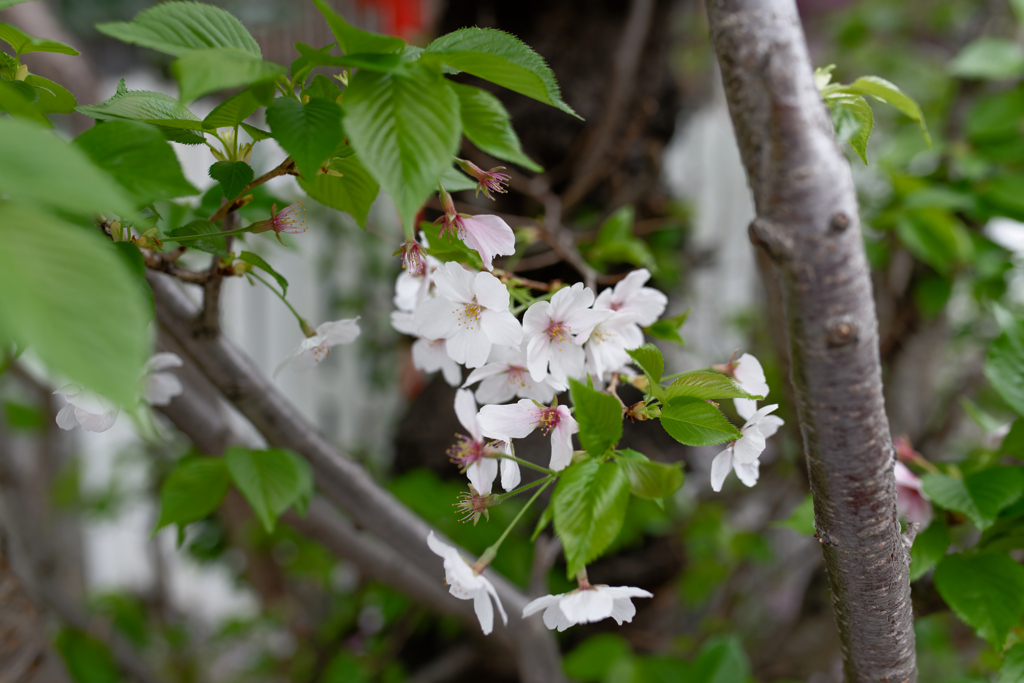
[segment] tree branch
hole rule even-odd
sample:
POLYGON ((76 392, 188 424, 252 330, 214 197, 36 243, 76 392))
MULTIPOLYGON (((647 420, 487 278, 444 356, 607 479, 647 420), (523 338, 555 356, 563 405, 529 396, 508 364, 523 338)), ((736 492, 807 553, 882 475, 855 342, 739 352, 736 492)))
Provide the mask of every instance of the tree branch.
POLYGON ((824 555, 843 652, 846 681, 912 682, 917 680, 907 559, 901 543, 895 505, 894 454, 883 400, 877 326, 869 272, 862 245, 855 191, 849 165, 835 141, 829 121, 817 91, 796 6, 792 0, 707 0, 710 28, 739 145, 759 216, 750 226, 751 240, 773 259, 785 298, 794 388, 815 505, 815 519, 824 555))
POLYGON ((232 201, 226 201, 209 219, 211 223, 216 223, 248 202, 244 198, 246 193, 276 177, 290 174, 293 175, 298 175, 295 168, 295 164, 290 155, 279 165, 258 178, 254 179, 245 189, 241 191, 238 197, 232 201))
MULTIPOLYGON (((162 330, 190 356, 212 385, 256 427, 271 445, 288 448, 305 456, 313 468, 318 488, 332 503, 347 511, 358 525, 372 532, 402 558, 429 573, 440 572, 439 558, 428 549, 426 539, 431 527, 375 482, 366 470, 335 447, 288 402, 232 343, 221 335, 210 337, 195 334, 192 322, 196 309, 172 281, 160 274, 148 272, 147 276, 155 295, 158 321, 162 330)), ((539 620, 519 618, 528 598, 502 577, 488 569, 488 576, 494 584, 511 618, 507 627, 497 626, 496 635, 512 644, 517 655, 522 681, 545 683, 563 681, 557 644, 539 620)), ((452 599, 454 609, 460 601, 452 599)))

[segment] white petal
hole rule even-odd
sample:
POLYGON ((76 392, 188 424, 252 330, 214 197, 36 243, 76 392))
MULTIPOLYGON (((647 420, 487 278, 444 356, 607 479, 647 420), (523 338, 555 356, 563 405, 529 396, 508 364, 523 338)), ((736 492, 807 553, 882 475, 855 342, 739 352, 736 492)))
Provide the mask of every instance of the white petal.
POLYGON ((546 627, 550 629, 556 629, 560 632, 564 632, 568 628, 576 624, 577 622, 570 620, 561 609, 560 604, 554 604, 547 608, 543 616, 543 621, 546 627))
POLYGON ((469 368, 481 367, 487 360, 492 344, 485 332, 479 327, 460 330, 447 339, 447 349, 449 357, 469 368))
POLYGON ((67 400, 71 400, 78 394, 82 392, 82 386, 72 383, 64 386, 54 391, 53 394, 55 395, 59 394, 65 396, 67 400))
POLYGON ((547 301, 533 303, 526 311, 523 318, 524 333, 528 336, 531 336, 544 334, 551 322, 551 303, 547 301))
POLYGON ((484 592, 480 592, 475 595, 474 600, 474 609, 484 635, 489 635, 493 629, 493 608, 490 597, 484 592))
POLYGON ((533 600, 524 607, 522 617, 527 618, 554 604, 558 604, 562 598, 563 594, 557 595, 546 595, 533 600))
POLYGON ((782 419, 773 415, 769 415, 760 420, 757 425, 760 432, 767 439, 774 435, 784 423, 782 419))
POLYGON ((749 393, 761 396, 763 400, 768 394, 769 390, 761 364, 754 356, 745 353, 738 360, 734 370, 734 377, 740 387, 749 393))
POLYGON ((101 413, 92 413, 80 408, 75 408, 75 415, 78 422, 84 430, 91 432, 100 433, 109 430, 114 424, 119 414, 119 409, 115 408, 101 413))
POLYGON ((432 340, 449 338, 458 330, 459 314, 463 306, 446 299, 439 297, 425 301, 418 306, 414 314, 414 325, 419 335, 432 340))
POLYGON ((734 400, 734 406, 739 416, 748 422, 755 413, 757 409, 756 406, 757 401, 753 399, 746 399, 738 398, 734 400))
POLYGON ((536 381, 543 381, 548 373, 548 369, 551 353, 551 345, 547 335, 542 333, 529 339, 527 350, 527 362, 531 377, 536 381))
POLYGON ((570 414, 565 406, 558 406, 559 421, 551 433, 552 452, 549 467, 556 472, 564 469, 571 464, 573 451, 572 442, 572 435, 579 431, 579 425, 570 414))
POLYGON ((468 480, 480 495, 487 495, 491 493, 494 481, 498 473, 498 462, 493 458, 484 458, 473 463, 467 468, 466 472, 468 480))
POLYGON ((565 389, 557 389, 548 380, 537 382, 532 379, 528 374, 523 374, 521 383, 515 390, 520 397, 529 398, 537 401, 543 404, 550 404, 556 393, 565 389))
POLYGON ((646 598, 652 598, 653 594, 648 591, 636 587, 622 586, 598 586, 597 590, 604 592, 616 599, 625 598, 641 597, 646 598))
POLYGON ((712 487, 715 492, 720 492, 724 482, 732 467, 732 448, 730 447, 718 454, 712 462, 711 473, 711 483, 712 487))
POLYGON ((179 378, 171 373, 163 372, 156 372, 144 378, 144 397, 147 403, 154 406, 167 406, 173 398, 183 393, 183 387, 179 378))
POLYGON ((475 277, 473 285, 476 301, 485 308, 503 312, 508 312, 510 300, 510 296, 506 286, 490 273, 479 272, 475 277))
POLYGON ((748 464, 757 460, 760 455, 764 450, 766 444, 765 439, 755 424, 744 428, 742 437, 734 442, 733 447, 733 455, 734 461, 738 464, 748 464))
POLYGON ((759 460, 755 460, 750 463, 744 463, 734 462, 734 469, 740 481, 749 487, 753 487, 756 483, 759 477, 759 460))
POLYGON ((403 334, 414 336, 418 336, 418 329, 414 321, 415 317, 413 312, 393 311, 390 315, 392 327, 397 331, 403 334))
POLYGON ((667 307, 667 298, 665 294, 652 288, 644 287, 628 298, 620 311, 629 314, 637 324, 645 327, 651 325, 660 317, 667 307))
POLYGON ((551 316, 553 320, 564 321, 575 311, 589 308, 595 302, 594 291, 582 283, 577 283, 571 287, 559 290, 551 299, 551 316))
POLYGON ((496 405, 484 405, 477 414, 477 420, 482 432, 485 436, 504 440, 524 438, 538 426, 540 409, 530 399, 522 399, 517 404, 500 406, 496 405))
POLYGON ((511 491, 517 487, 521 480, 521 474, 519 466, 517 462, 503 457, 500 461, 501 485, 506 492, 511 491))
POLYGON ((587 589, 574 593, 567 594, 560 604, 561 609, 568 619, 576 623, 590 623, 602 620, 610 616, 613 608, 613 597, 593 589, 587 589))
POLYGON ((744 428, 751 425, 755 425, 762 421, 767 415, 775 411, 779 407, 778 404, 769 404, 771 405, 766 405, 759 409, 749 418, 744 426, 744 428))
POLYGON ((329 346, 351 343, 359 336, 360 330, 358 323, 359 318, 325 322, 316 328, 317 335, 322 335, 329 346))
POLYGON ((499 404, 504 403, 514 398, 515 392, 510 384, 508 374, 504 373, 493 377, 490 377, 481 382, 477 390, 476 395, 477 400, 482 404, 499 404))
POLYGON ((485 309, 481 311, 480 318, 483 329, 492 343, 508 346, 519 346, 523 337, 523 330, 518 320, 507 310, 497 311, 485 309))
POLYGON ((450 359, 445 351, 445 355, 442 360, 441 369, 443 377, 448 384, 453 387, 457 387, 461 382, 461 368, 458 363, 450 359))
POLYGON ((467 270, 460 264, 456 262, 447 262, 441 267, 437 269, 433 275, 433 281, 440 296, 453 302, 462 303, 471 303, 474 299, 474 274, 467 270))
MULTIPOLYGON (((568 384, 568 377, 583 381, 585 373, 585 353, 582 347, 566 342, 562 342, 552 346, 550 353, 549 370, 552 377, 557 381, 563 384, 568 384)), ((536 377, 533 373, 531 367, 531 376, 536 377)))
POLYGON ((572 331, 574 343, 581 345, 586 342, 595 327, 599 324, 610 318, 615 312, 604 310, 584 309, 573 312, 565 321, 570 327, 572 331))
POLYGON ((613 600, 613 604, 612 611, 610 616, 620 625, 624 622, 631 622, 637 610, 629 598, 618 598, 613 600))
POLYGON ((492 583, 485 577, 481 576, 480 579, 486 591, 493 599, 498 609, 504 623, 506 626, 508 622, 508 618, 498 594, 492 583))
POLYGON ((152 373, 159 372, 173 368, 183 366, 183 360, 176 354, 168 352, 161 352, 153 355, 147 362, 144 368, 144 373, 152 373))
POLYGON ((477 407, 472 391, 467 389, 459 389, 456 393, 454 404, 454 408, 457 418, 465 430, 477 441, 481 441, 481 433, 476 419, 477 407))
POLYGON ((68 403, 59 410, 56 416, 56 423, 61 429, 70 431, 79 425, 75 413, 76 409, 74 405, 68 403))
POLYGON ((507 373, 508 369, 508 365, 503 363, 497 363, 489 362, 489 363, 472 371, 463 384, 464 388, 474 384, 474 383, 493 376, 507 373))

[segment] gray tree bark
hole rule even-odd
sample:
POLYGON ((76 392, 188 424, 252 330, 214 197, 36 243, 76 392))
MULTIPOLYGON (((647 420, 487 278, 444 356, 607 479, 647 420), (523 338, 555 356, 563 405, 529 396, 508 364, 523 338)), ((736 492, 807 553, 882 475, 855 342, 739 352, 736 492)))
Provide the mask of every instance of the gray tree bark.
POLYGON ((907 555, 902 545, 895 504, 894 453, 883 400, 876 317, 867 263, 862 246, 856 197, 849 165, 835 141, 832 128, 816 88, 797 9, 793 0, 707 0, 709 23, 736 134, 758 215, 750 227, 750 240, 772 258, 783 291, 792 364, 792 379, 814 501, 816 527, 822 545, 842 647, 846 682, 911 683, 917 680, 907 555))

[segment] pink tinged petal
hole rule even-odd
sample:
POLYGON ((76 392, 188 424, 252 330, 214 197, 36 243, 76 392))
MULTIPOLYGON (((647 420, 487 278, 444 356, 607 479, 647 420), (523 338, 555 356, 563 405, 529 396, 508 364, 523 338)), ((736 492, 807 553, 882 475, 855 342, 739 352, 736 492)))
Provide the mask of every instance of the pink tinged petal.
POLYGON ((897 485, 918 491, 922 491, 922 481, 908 468, 902 462, 896 462, 894 466, 894 474, 897 485))
POLYGON ((510 226, 499 217, 491 215, 480 215, 462 219, 462 228, 459 232, 459 238, 463 240, 468 247, 477 251, 487 271, 493 270, 492 261, 495 256, 502 255, 512 255, 515 251, 515 236, 510 226))
POLYGON ((58 389, 53 392, 54 395, 61 395, 65 396, 67 400, 71 400, 82 392, 82 386, 72 383, 64 386, 58 389))
POLYGON ((448 354, 451 359, 469 368, 475 368, 484 365, 490 352, 492 344, 488 337, 481 327, 476 326, 466 329, 462 329, 446 340, 448 354))
POLYGON ((744 463, 734 462, 734 469, 740 481, 748 487, 753 487, 756 483, 759 477, 759 468, 760 464, 757 459, 750 463, 744 463))
POLYGON ((410 312, 394 311, 390 315, 391 325, 397 332, 412 336, 418 336, 418 330, 414 321, 414 314, 410 312))
POLYGON ((72 404, 68 403, 59 410, 56 416, 56 423, 61 429, 69 431, 80 425, 75 414, 76 408, 72 404))
POLYGON ((358 318, 326 322, 316 328, 317 335, 322 336, 329 346, 351 343, 360 335, 360 329, 357 323, 359 319, 358 318))
POLYGON ((485 436, 504 440, 526 438, 540 423, 541 409, 536 406, 532 400, 522 399, 517 404, 500 406, 494 405, 486 405, 481 408, 477 416, 478 423, 485 436))
POLYGON ((147 403, 154 406, 167 406, 173 398, 183 393, 183 387, 179 378, 171 373, 163 372, 156 372, 144 378, 144 397, 147 403))
POLYGON ((437 269, 433 275, 433 281, 440 296, 451 301, 459 303, 470 303, 475 299, 474 286, 474 274, 457 262, 447 262, 441 267, 437 269))
POLYGON ((733 457, 735 462, 741 464, 747 464, 756 461, 764 449, 766 444, 765 439, 759 430, 756 425, 746 427, 742 430, 743 436, 734 442, 733 447, 733 457))
POLYGON ((119 409, 114 409, 99 413, 95 413, 89 412, 81 408, 75 408, 75 415, 78 422, 85 431, 100 433, 109 430, 115 423, 119 414, 119 409))
POLYGON ((758 395, 763 398, 768 395, 769 390, 761 364, 754 356, 745 353, 738 360, 734 372, 735 379, 742 389, 751 394, 758 395))
POLYGON ((529 370, 531 378, 535 381, 542 381, 547 377, 549 364, 552 350, 550 342, 545 333, 530 338, 527 349, 527 366, 529 370))
POLYGON ((515 461, 509 459, 503 458, 500 462, 501 486, 506 492, 511 491, 517 487, 521 480, 521 474, 519 466, 515 461))
POLYGON ((491 493, 494 481, 498 473, 498 462, 493 458, 483 458, 467 467, 466 474, 470 483, 477 491, 481 495, 487 495, 491 493))
POLYGON ((467 389, 459 389, 456 393, 454 404, 455 413, 459 421, 463 427, 476 441, 481 441, 482 437, 476 420, 477 406, 473 396, 473 392, 467 389))
POLYGON ((439 297, 437 298, 429 299, 418 306, 414 314, 414 323, 419 335, 431 340, 446 339, 454 335, 459 328, 460 312, 464 310, 464 305, 439 297))
POLYGON ((610 616, 613 608, 613 597, 594 589, 589 589, 569 594, 560 602, 561 609, 569 620, 578 623, 590 623, 602 620, 610 616))
POLYGON ((711 473, 711 483, 712 487, 715 492, 720 492, 724 482, 732 467, 732 446, 718 454, 712 462, 711 473))
POLYGON ((572 416, 566 406, 558 406, 558 423, 551 432, 552 453, 549 467, 555 471, 561 471, 571 464, 573 451, 572 442, 572 435, 578 433, 579 425, 572 416))
POLYGON ((168 352, 161 352, 153 355, 147 362, 144 368, 144 372, 148 374, 164 371, 169 369, 183 366, 183 360, 176 354, 168 352))
POLYGON ((587 341, 595 327, 608 319, 615 314, 611 311, 588 309, 584 309, 572 313, 565 321, 572 331, 574 343, 581 345, 587 341))
POLYGON ((508 311, 510 302, 510 296, 506 286, 490 273, 479 272, 475 277, 473 286, 477 303, 485 308, 497 311, 508 311))
POLYGON ((523 331, 519 321, 507 310, 499 311, 484 309, 480 314, 480 322, 485 332, 492 343, 508 346, 517 346, 522 342, 523 331))

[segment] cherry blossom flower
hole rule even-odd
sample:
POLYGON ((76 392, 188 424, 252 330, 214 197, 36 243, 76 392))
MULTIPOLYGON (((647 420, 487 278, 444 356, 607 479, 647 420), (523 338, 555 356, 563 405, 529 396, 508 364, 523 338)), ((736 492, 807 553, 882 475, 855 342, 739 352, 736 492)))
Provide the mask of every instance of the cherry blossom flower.
POLYGON ((497 607, 503 621, 507 626, 507 616, 496 590, 489 580, 481 575, 479 571, 469 564, 454 547, 448 545, 437 539, 432 530, 427 537, 428 547, 436 554, 444 559, 445 580, 449 587, 449 593, 459 599, 474 601, 474 608, 484 635, 490 634, 493 629, 493 615, 492 598, 497 607))
POLYGON ((927 496, 923 491, 922 481, 908 468, 902 462, 896 462, 894 469, 897 491, 897 506, 898 512, 910 521, 924 525, 930 521, 932 514, 931 505, 927 496))
POLYGON ((119 407, 97 394, 85 390, 78 384, 68 384, 52 393, 63 395, 67 402, 56 415, 56 423, 61 429, 69 431, 79 426, 86 431, 99 433, 109 430, 115 423, 119 414, 119 407))
POLYGON ((459 493, 458 500, 454 505, 462 515, 461 520, 464 523, 472 520, 474 526, 476 526, 481 516, 489 521, 489 507, 497 504, 496 497, 490 494, 482 495, 470 484, 468 492, 459 493))
POLYGON ((465 472, 472 487, 482 495, 490 494, 494 480, 498 473, 498 460, 490 456, 477 419, 477 408, 472 391, 465 389, 458 389, 454 405, 457 418, 464 428, 469 432, 471 436, 459 435, 457 444, 449 449, 448 454, 453 462, 465 472))
MULTIPOLYGON (((396 280, 394 301, 395 307, 402 311, 411 312, 420 304, 435 295, 432 289, 432 274, 441 264, 439 260, 421 252, 423 268, 414 273, 408 270, 403 270, 396 280)), ((425 247, 429 246, 425 236, 421 231, 419 241, 425 247)))
POLYGON ((314 334, 303 339, 278 366, 273 373, 274 377, 287 367, 297 370, 308 370, 322 362, 329 354, 331 347, 341 344, 351 343, 359 336, 360 330, 357 324, 358 318, 326 322, 317 327, 314 334))
POLYGON ((275 203, 271 206, 271 219, 255 222, 250 227, 250 232, 259 233, 273 230, 280 242, 281 240, 280 233, 298 234, 306 232, 308 228, 304 215, 305 210, 300 200, 278 212, 275 203))
POLYGON ((647 269, 642 268, 631 272, 613 288, 606 289, 599 294, 594 304, 594 309, 604 309, 616 311, 625 316, 632 318, 631 322, 644 327, 651 325, 661 316, 667 305, 667 296, 656 289, 642 286, 650 279, 651 275, 647 269))
POLYGON ((422 247, 418 242, 412 241, 408 241, 401 246, 392 256, 401 254, 401 260, 402 266, 409 275, 415 278, 422 278, 426 276, 427 272, 427 256, 422 247))
POLYGON ((534 400, 544 404, 550 403, 556 394, 567 389, 550 378, 537 382, 532 379, 527 368, 525 343, 516 348, 504 350, 499 354, 495 354, 502 360, 488 363, 472 371, 462 386, 468 386, 480 381, 476 394, 477 401, 484 404, 498 404, 507 402, 517 396, 534 400))
POLYGON ((498 172, 503 171, 505 167, 496 167, 489 170, 485 171, 471 162, 466 160, 455 158, 456 163, 468 174, 478 181, 476 189, 476 196, 482 191, 488 199, 494 199, 490 192, 506 193, 508 183, 511 178, 508 174, 498 172))
POLYGON ((572 443, 572 435, 578 433, 579 426, 566 406, 542 406, 529 399, 521 399, 517 404, 507 405, 484 405, 476 416, 483 435, 507 441, 524 438, 538 428, 551 436, 552 451, 549 467, 556 472, 565 469, 571 463, 573 450, 572 443))
POLYGON ((450 386, 458 387, 462 380, 461 366, 449 356, 445 340, 429 340, 419 336, 413 313, 401 311, 393 311, 390 316, 393 328, 400 333, 418 337, 412 345, 412 356, 414 367, 428 374, 440 370, 445 380, 450 386))
POLYGON ((179 378, 166 370, 184 365, 182 359, 174 353, 162 352, 153 355, 145 365, 145 374, 142 380, 142 394, 145 401, 149 404, 155 406, 167 406, 174 397, 183 394, 183 387, 179 378))
POLYGON ((550 629, 561 632, 573 625, 596 622, 611 617, 620 625, 624 622, 630 622, 637 611, 630 598, 642 597, 649 598, 654 596, 646 590, 633 587, 612 587, 605 585, 596 585, 571 591, 563 594, 543 596, 532 601, 523 610, 524 619, 544 609, 543 622, 550 629))
POLYGON ((475 216, 457 213, 450 195, 442 190, 440 197, 445 214, 434 223, 442 223, 441 234, 455 235, 470 248, 478 252, 485 268, 489 271, 493 270, 492 262, 494 257, 511 255, 515 253, 515 236, 510 226, 500 217, 492 215, 479 215, 475 216))
POLYGON ((743 408, 736 407, 747 421, 741 429, 742 436, 733 442, 712 461, 711 480, 713 490, 719 492, 730 470, 734 470, 741 481, 748 487, 754 486, 759 478, 759 457, 766 445, 766 439, 775 434, 780 426, 784 423, 782 419, 769 414, 778 408, 777 404, 765 406, 755 412, 748 412, 748 407, 744 404, 743 408))
POLYGON ((420 335, 431 340, 446 339, 449 357, 469 368, 476 368, 485 364, 493 345, 512 346, 520 344, 523 332, 519 322, 509 311, 509 293, 505 286, 491 274, 478 271, 475 275, 456 262, 449 262, 434 272, 433 279, 439 296, 421 303, 415 311, 414 322, 420 335))
POLYGON ((596 381, 607 381, 611 375, 621 369, 631 361, 625 349, 635 349, 643 344, 643 333, 639 326, 634 323, 631 315, 615 312, 609 318, 595 326, 584 346, 587 370, 596 381))
MULTIPOLYGON (((745 353, 738 359, 730 359, 730 363, 712 366, 713 369, 729 376, 733 379, 739 388, 754 396, 761 396, 762 400, 768 396, 769 389, 762 366, 758 360, 753 355, 745 353)), ((746 418, 749 414, 753 414, 756 408, 756 399, 734 399, 734 405, 739 413, 746 418)))
POLYGON ((527 340, 527 363, 533 381, 543 381, 549 373, 558 384, 567 385, 569 377, 580 379, 584 375, 585 355, 582 345, 588 340, 594 327, 607 319, 614 313, 610 310, 594 310, 590 308, 594 301, 594 292, 580 282, 569 288, 564 288, 555 293, 550 302, 544 301, 533 303, 525 313, 523 323, 524 335, 527 340))

